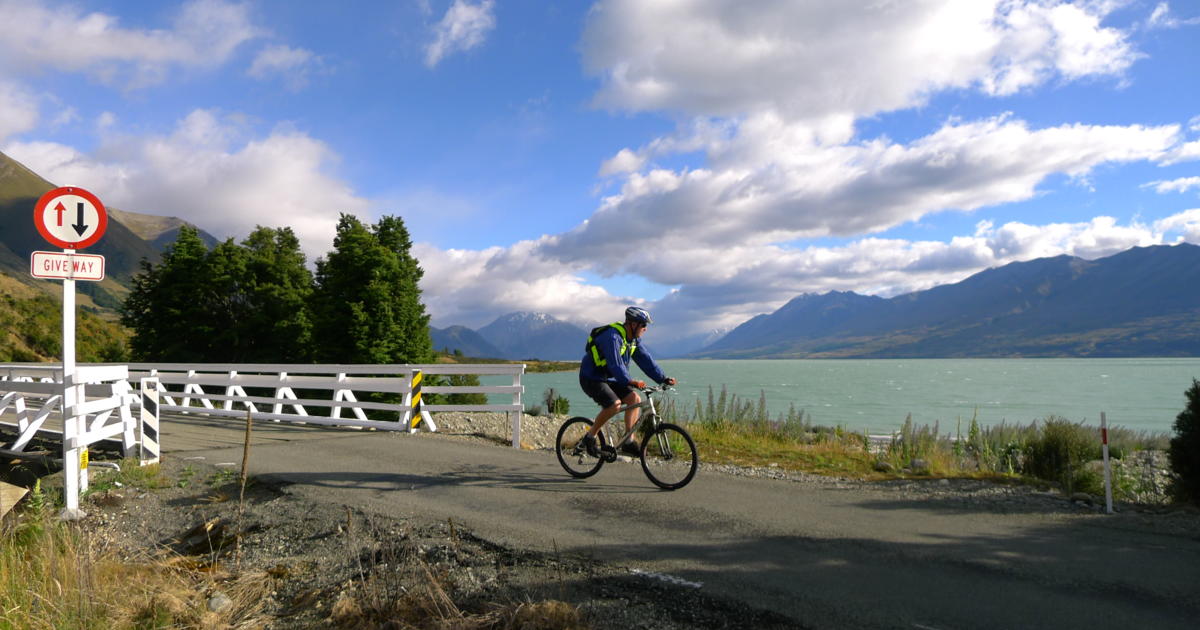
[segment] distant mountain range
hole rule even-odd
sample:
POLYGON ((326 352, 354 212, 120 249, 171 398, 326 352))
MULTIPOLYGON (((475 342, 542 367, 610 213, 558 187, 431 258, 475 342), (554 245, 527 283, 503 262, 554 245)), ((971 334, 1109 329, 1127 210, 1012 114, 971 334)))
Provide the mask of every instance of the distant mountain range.
POLYGON ((434 349, 461 350, 465 356, 511 359, 579 360, 582 356, 588 330, 543 313, 515 312, 503 316, 476 331, 462 326, 453 326, 444 329, 430 328, 434 349))
POLYGON ((1131 249, 1109 257, 1090 261, 1066 255, 1015 263, 981 272, 957 283, 886 299, 846 292, 799 296, 771 314, 754 317, 711 345, 690 355, 697 358, 828 358, 1200 356, 1200 246, 1182 244, 1131 249))
MULTIPOLYGON (((128 293, 131 279, 139 270, 139 263, 143 258, 157 262, 165 245, 174 241, 183 222, 179 219, 129 212, 106 206, 109 217, 108 227, 103 238, 85 252, 105 256, 105 280, 101 282, 77 282, 81 305, 107 309, 116 308, 128 293)), ((33 209, 39 196, 57 187, 5 154, 0 153, 0 270, 18 281, 48 292, 58 292, 59 283, 33 279, 30 275, 30 253, 36 250, 59 251, 41 238, 33 222, 33 209)), ((211 245, 218 241, 201 230, 201 237, 211 245)))
POLYGON ((458 324, 444 329, 439 329, 431 326, 430 331, 434 349, 451 353, 458 352, 467 357, 484 358, 504 358, 504 353, 473 329, 458 324))

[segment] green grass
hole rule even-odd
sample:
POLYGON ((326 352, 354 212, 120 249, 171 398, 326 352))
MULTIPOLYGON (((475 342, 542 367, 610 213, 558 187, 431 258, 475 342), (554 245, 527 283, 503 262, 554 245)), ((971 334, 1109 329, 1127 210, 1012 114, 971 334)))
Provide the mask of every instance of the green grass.
POLYGON ((88 489, 86 495, 108 492, 122 488, 136 488, 144 490, 151 490, 169 487, 173 483, 164 475, 158 463, 141 466, 136 458, 126 458, 117 463, 121 466, 119 471, 102 468, 93 468, 90 474, 88 489))
POLYGON ((764 434, 759 430, 741 427, 732 423, 721 425, 699 423, 686 425, 696 444, 703 462, 765 467, 774 465, 782 469, 827 475, 858 477, 871 477, 874 458, 857 445, 839 440, 814 441, 810 443, 796 440, 781 434, 764 434))
MULTIPOLYGON (((692 409, 681 409, 668 398, 658 408, 666 421, 687 425, 705 462, 749 466, 773 466, 783 470, 872 480, 911 477, 940 478, 983 478, 1054 485, 1066 492, 1083 491, 1095 494, 1103 492, 1100 474, 1088 463, 1100 458, 1100 429, 1054 416, 1025 425, 1004 423, 983 427, 973 418, 964 428, 959 421, 951 433, 937 425, 916 425, 909 416, 886 443, 873 443, 865 434, 841 428, 813 425, 805 411, 793 409, 771 418, 763 395, 756 400, 743 400, 722 388, 719 394, 710 389, 707 401, 698 401, 692 409)), ((1168 435, 1113 427, 1109 429, 1110 454, 1114 461, 1114 495, 1118 500, 1145 501, 1165 500, 1165 493, 1135 465, 1122 465, 1121 459, 1138 451, 1166 450, 1168 435)))

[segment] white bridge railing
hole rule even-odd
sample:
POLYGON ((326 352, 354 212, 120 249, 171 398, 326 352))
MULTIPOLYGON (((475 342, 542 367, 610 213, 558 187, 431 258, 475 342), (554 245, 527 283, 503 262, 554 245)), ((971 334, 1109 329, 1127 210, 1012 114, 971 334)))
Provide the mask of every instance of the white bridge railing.
MULTIPOLYGON (((16 420, 17 436, 11 444, 5 444, 2 450, 21 454, 39 433, 55 434, 61 437, 62 459, 64 471, 64 518, 80 518, 79 495, 88 488, 88 447, 102 440, 115 439, 121 442, 125 457, 137 457, 144 463, 150 460, 144 447, 147 443, 146 413, 135 419, 132 409, 138 399, 129 381, 129 368, 124 365, 104 365, 76 366, 74 374, 65 378, 62 367, 40 364, 0 365, 0 422, 10 408, 16 420), (62 430, 48 428, 46 424, 57 411, 62 430)), ((145 379, 142 384, 148 388, 153 379, 145 379)))
POLYGON ((260 364, 183 364, 131 363, 129 367, 131 381, 143 377, 156 377, 160 383, 160 407, 162 411, 236 417, 243 418, 248 410, 253 419, 368 428, 389 431, 412 431, 421 423, 429 430, 437 431, 429 411, 508 412, 512 422, 512 444, 519 449, 520 441, 524 364, 402 364, 380 365, 260 364), (486 394, 510 397, 511 402, 479 404, 428 404, 423 402, 426 394, 486 394), (502 385, 429 385, 429 377, 453 375, 502 376, 512 384, 502 385), (373 394, 401 395, 401 402, 376 402, 367 400, 373 394), (367 411, 383 412, 387 419, 369 419, 367 411))
MULTIPOLYGON (((512 416, 512 445, 519 448, 524 364, 319 365, 315 364, 194 364, 136 363, 126 365, 80 364, 76 383, 97 381, 87 375, 126 369, 118 383, 87 385, 79 409, 97 415, 97 398, 111 401, 122 395, 135 407, 141 404, 129 383, 137 384, 142 378, 157 378, 160 411, 244 418, 248 410, 253 419, 368 428, 391 431, 412 431, 421 423, 430 431, 436 430, 430 411, 503 412, 512 416), (424 394, 484 394, 510 396, 511 402, 491 404, 422 404, 424 394), (498 385, 428 385, 428 377, 454 375, 502 376, 512 384, 498 385), (378 402, 366 400, 374 393, 400 395, 401 402, 378 402), (370 410, 390 418, 384 420, 367 418, 370 410)), ((61 365, 28 363, 0 365, 0 421, 7 409, 14 409, 21 434, 9 450, 21 450, 42 427, 49 415, 61 409, 63 385, 61 365)))

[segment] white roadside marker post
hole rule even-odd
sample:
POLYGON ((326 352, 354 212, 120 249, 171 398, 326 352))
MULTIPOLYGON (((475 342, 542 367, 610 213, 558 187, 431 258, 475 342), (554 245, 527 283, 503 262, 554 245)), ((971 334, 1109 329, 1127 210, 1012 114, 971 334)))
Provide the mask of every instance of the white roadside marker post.
MULTIPOLYGON (((75 383, 76 361, 75 283, 72 273, 69 278, 63 279, 63 315, 62 319, 63 387, 62 408, 63 412, 64 472, 65 507, 59 516, 64 520, 78 520, 87 516, 79 507, 80 492, 86 490, 87 478, 87 469, 81 462, 82 450, 71 445, 81 434, 80 420, 73 411, 82 401, 80 395, 82 387, 75 383)), ((69 257, 73 250, 63 250, 69 257)))
POLYGON ((1113 514, 1113 501, 1111 477, 1111 471, 1106 416, 1106 412, 1101 412, 1101 426, 1102 448, 1104 475, 1104 482, 1106 498, 1106 513, 1113 514))

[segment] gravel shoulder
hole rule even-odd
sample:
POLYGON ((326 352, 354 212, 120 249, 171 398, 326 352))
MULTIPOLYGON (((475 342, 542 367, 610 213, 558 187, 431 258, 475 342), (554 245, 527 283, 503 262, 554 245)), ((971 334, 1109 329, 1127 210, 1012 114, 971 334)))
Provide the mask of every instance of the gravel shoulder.
MULTIPOLYGON (((485 617, 500 608, 551 600, 577 606, 583 628, 802 628, 796 620, 711 595, 685 584, 567 553, 538 553, 505 547, 482 539, 453 522, 418 522, 306 499, 283 483, 254 480, 240 504, 236 470, 182 457, 168 457, 161 466, 168 487, 149 491, 117 486, 91 495, 83 506, 90 516, 82 525, 114 552, 135 562, 149 557, 187 559, 193 564, 262 575, 268 583, 253 615, 254 627, 287 628, 343 627, 349 601, 362 608, 387 599, 442 603, 443 623, 415 627, 488 627, 465 623, 464 619, 485 617), (240 532, 240 561, 235 547, 240 532)), ((792 473, 773 468, 753 469, 704 464, 707 473, 747 476, 875 494, 886 491, 896 501, 930 502, 1000 513, 1042 511, 1084 520, 1104 518, 1110 528, 1200 539, 1200 514, 1193 508, 1122 505, 1118 515, 1100 517, 1096 501, 1072 500, 1025 485, 1009 485, 970 480, 909 480, 866 482, 792 473)), ((421 439, 460 440, 511 449, 509 418, 501 414, 438 414, 439 433, 421 439)), ((525 416, 522 428, 522 448, 549 449, 562 418, 525 416)), ((212 598, 221 587, 214 581, 202 597, 212 598)))

